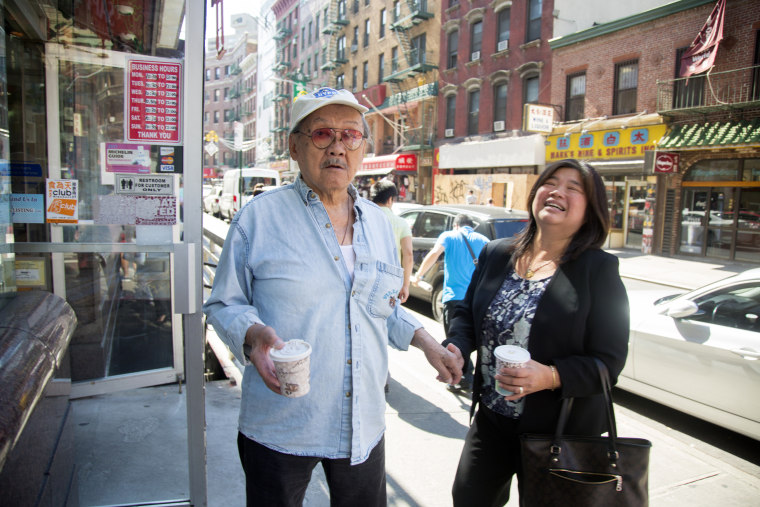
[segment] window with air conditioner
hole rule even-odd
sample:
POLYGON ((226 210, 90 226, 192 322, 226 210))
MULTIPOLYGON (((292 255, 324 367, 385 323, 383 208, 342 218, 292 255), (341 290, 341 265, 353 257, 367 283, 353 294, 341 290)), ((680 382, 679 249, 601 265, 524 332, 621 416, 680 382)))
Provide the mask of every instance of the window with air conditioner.
POLYGON ((476 61, 480 59, 480 54, 482 47, 483 23, 481 19, 480 21, 474 22, 471 27, 470 40, 471 61, 476 61))
POLYGON ((498 18, 497 25, 498 29, 497 36, 498 34, 497 43, 497 52, 507 50, 509 46, 511 10, 510 8, 505 8, 498 12, 497 16, 498 18))
POLYGON ((445 137, 454 137, 454 132, 456 113, 456 94, 451 94, 446 97, 446 106, 445 129, 445 137))

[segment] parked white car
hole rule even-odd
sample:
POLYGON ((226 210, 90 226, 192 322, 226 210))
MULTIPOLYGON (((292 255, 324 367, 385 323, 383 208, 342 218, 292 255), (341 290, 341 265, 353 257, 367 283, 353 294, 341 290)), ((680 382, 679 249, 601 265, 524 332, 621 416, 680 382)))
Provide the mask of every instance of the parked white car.
POLYGON ((211 189, 210 193, 203 198, 203 208, 204 212, 213 215, 214 217, 221 218, 220 209, 220 202, 222 191, 222 186, 218 185, 220 186, 215 186, 211 189))
POLYGON ((755 268, 684 294, 657 298, 653 293, 631 292, 631 325, 628 360, 618 382, 618 387, 753 438, 760 440, 760 268, 755 268))

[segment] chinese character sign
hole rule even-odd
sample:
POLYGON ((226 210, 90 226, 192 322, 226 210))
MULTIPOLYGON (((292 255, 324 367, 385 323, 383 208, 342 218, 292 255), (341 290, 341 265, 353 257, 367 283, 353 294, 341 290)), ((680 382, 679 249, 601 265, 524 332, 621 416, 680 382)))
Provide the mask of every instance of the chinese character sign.
POLYGON ((584 133, 572 133, 568 135, 555 135, 547 137, 546 162, 568 158, 591 160, 618 159, 643 159, 645 152, 655 149, 657 141, 665 134, 666 125, 654 125, 650 126, 625 129, 606 130, 584 133))
POLYGON ((73 224, 78 223, 78 180, 62 180, 46 179, 46 219, 47 223, 66 223, 73 224))

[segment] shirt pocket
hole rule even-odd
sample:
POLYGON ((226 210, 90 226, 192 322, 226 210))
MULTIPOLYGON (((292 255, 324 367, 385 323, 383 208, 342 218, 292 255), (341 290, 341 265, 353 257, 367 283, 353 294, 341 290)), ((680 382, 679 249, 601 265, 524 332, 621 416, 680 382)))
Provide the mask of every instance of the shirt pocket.
POLYGON ((385 263, 378 260, 376 263, 376 276, 369 296, 368 305, 368 313, 374 317, 386 319, 391 315, 397 305, 400 304, 398 300, 398 294, 403 284, 403 268, 385 263))

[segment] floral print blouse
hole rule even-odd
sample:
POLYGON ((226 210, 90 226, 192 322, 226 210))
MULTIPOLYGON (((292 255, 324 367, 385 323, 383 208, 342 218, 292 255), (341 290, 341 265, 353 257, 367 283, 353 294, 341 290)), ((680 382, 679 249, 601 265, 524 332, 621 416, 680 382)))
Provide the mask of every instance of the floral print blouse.
POLYGON ((495 390, 495 381, 496 365, 493 353, 496 347, 502 345, 515 345, 527 349, 530 330, 538 304, 548 284, 552 277, 536 280, 524 279, 518 276, 512 266, 502 285, 491 302, 482 322, 482 330, 483 344, 480 349, 482 375, 484 383, 482 391, 481 402, 493 411, 510 418, 520 418, 524 405, 524 398, 514 401, 508 401, 495 390))

